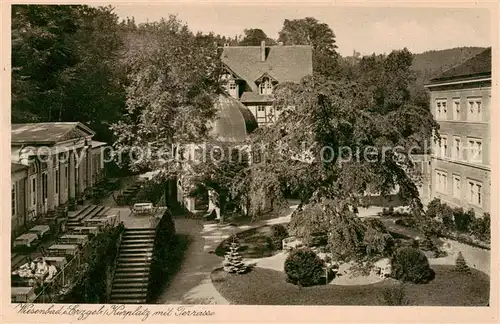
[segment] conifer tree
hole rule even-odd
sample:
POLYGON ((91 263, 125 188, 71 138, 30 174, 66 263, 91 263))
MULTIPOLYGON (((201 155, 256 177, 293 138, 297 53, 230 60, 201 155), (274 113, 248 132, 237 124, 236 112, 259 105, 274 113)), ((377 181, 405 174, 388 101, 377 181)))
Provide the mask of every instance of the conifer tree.
POLYGON ((457 257, 456 262, 455 270, 459 272, 468 273, 470 272, 470 269, 465 260, 461 252, 459 252, 457 257))
POLYGON ((238 242, 234 239, 230 246, 229 251, 225 255, 225 259, 223 263, 223 267, 224 271, 231 273, 236 273, 241 274, 245 273, 247 269, 247 265, 243 261, 242 256, 238 253, 239 246, 238 242))

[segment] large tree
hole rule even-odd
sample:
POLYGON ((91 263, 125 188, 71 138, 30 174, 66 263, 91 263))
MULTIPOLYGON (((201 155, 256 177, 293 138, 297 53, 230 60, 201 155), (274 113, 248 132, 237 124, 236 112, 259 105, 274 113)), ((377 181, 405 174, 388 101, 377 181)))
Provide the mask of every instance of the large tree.
POLYGON ((127 59, 126 64, 128 73, 127 102, 126 112, 120 121, 114 124, 112 128, 116 136, 115 147, 123 152, 129 152, 148 148, 152 154, 149 155, 143 150, 144 154, 134 161, 128 161, 130 168, 154 168, 163 170, 165 176, 174 176, 183 169, 182 163, 173 158, 179 154, 184 144, 191 143, 202 143, 208 138, 210 127, 208 122, 215 117, 214 97, 223 90, 219 81, 221 65, 216 47, 210 40, 193 35, 186 25, 177 20, 175 16, 157 22, 141 25, 138 30, 128 42, 127 59))
MULTIPOLYGON (((412 148, 418 148, 422 136, 430 135, 437 125, 428 109, 412 103, 408 88, 413 76, 409 71, 411 53, 403 51, 395 51, 386 57, 376 57, 365 60, 356 81, 342 79, 335 81, 319 74, 303 79, 300 84, 281 84, 275 92, 275 107, 294 107, 284 110, 274 127, 262 129, 254 140, 255 144, 266 143, 267 163, 274 166, 268 170, 267 178, 277 177, 286 186, 301 193, 302 205, 292 218, 292 227, 308 231, 325 230, 331 234, 330 247, 337 249, 339 256, 355 253, 362 247, 364 227, 354 220, 357 207, 366 203, 364 196, 368 191, 388 195, 397 188, 402 199, 416 211, 422 209, 416 184, 420 177, 411 158, 412 148), (306 159, 304 152, 311 154, 312 158, 306 159)), ((274 194, 282 196, 282 191, 274 194)))
POLYGON ((119 60, 122 48, 122 39, 119 31, 118 18, 110 7, 27 5, 17 5, 12 7, 12 122, 52 121, 81 121, 90 125, 102 140, 111 140, 107 124, 118 119, 124 109, 123 69, 119 60))
POLYGON ((245 29, 243 38, 240 40, 238 45, 243 46, 260 46, 262 41, 265 41, 267 45, 274 45, 275 41, 267 36, 265 32, 260 29, 256 28, 254 29, 245 29))
POLYGON ((285 19, 283 26, 279 34, 278 41, 286 45, 311 45, 313 49, 313 71, 327 77, 334 77, 337 72, 338 58, 339 57, 336 51, 335 35, 331 28, 326 23, 322 23, 312 17, 307 17, 302 19, 292 19, 294 20, 285 19))

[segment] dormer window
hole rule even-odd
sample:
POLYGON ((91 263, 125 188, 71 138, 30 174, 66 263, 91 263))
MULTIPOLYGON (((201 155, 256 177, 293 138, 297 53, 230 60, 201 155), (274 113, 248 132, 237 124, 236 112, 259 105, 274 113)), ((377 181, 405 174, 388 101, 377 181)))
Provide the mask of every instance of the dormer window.
POLYGON ((267 94, 272 94, 272 91, 273 87, 271 82, 269 78, 268 77, 264 77, 261 82, 259 86, 259 90, 260 94, 266 95, 267 94))

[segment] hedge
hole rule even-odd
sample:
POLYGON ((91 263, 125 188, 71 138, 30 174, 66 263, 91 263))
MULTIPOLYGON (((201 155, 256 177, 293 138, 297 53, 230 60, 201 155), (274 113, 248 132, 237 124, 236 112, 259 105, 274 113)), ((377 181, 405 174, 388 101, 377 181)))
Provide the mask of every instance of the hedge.
POLYGON ((160 291, 163 285, 165 277, 168 272, 170 266, 172 266, 169 261, 176 251, 172 251, 172 247, 175 242, 175 225, 172 214, 169 209, 166 209, 156 228, 153 251, 152 258, 151 269, 149 277, 148 293, 147 300, 150 301, 156 297, 160 291))
POLYGON ((82 263, 87 265, 86 270, 75 274, 78 280, 71 294, 70 299, 77 301, 79 303, 106 303, 109 296, 110 289, 113 278, 112 270, 115 264, 118 252, 118 246, 122 235, 125 229, 122 222, 118 226, 106 229, 102 232, 96 235, 90 242, 89 251, 91 251, 90 255, 86 256, 82 263))

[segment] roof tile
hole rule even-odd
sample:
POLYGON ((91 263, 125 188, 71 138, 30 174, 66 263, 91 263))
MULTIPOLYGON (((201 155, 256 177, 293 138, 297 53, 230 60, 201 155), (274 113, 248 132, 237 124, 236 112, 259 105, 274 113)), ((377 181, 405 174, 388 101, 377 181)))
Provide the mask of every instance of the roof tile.
POLYGON ((230 69, 246 82, 252 91, 257 92, 258 90, 255 81, 265 73, 269 74, 273 78, 281 82, 294 82, 298 83, 305 76, 312 74, 312 47, 308 45, 279 45, 275 46, 266 46, 266 60, 262 62, 260 54, 261 50, 261 46, 229 46, 223 48, 221 59, 230 69))

